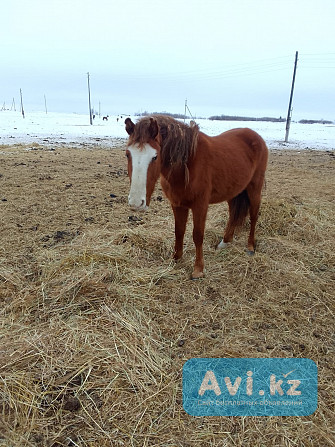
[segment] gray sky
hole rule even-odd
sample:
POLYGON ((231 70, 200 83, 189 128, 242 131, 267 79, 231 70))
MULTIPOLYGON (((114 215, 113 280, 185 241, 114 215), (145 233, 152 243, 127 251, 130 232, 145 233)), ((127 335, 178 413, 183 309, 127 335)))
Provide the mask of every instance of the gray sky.
POLYGON ((286 116, 292 79, 295 51, 299 51, 299 56, 293 104, 293 119, 308 118, 335 120, 335 28, 335 0, 83 0, 1 0, 1 37, 0 108, 4 102, 10 107, 14 96, 17 107, 19 102, 19 89, 22 88, 25 110, 44 110, 44 94, 50 111, 86 113, 88 109, 87 88, 87 71, 91 74, 92 103, 97 110, 100 102, 102 114, 131 114, 141 111, 166 111, 183 113, 186 97, 192 115, 203 116, 222 114, 286 116))

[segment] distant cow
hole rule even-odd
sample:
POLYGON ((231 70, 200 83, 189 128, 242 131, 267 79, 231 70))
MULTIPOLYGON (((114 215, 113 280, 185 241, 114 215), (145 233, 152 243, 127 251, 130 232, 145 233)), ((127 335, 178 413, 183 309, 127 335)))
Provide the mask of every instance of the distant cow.
POLYGON ((108 121, 108 117, 110 117, 108 115, 103 117, 103 121, 108 121))

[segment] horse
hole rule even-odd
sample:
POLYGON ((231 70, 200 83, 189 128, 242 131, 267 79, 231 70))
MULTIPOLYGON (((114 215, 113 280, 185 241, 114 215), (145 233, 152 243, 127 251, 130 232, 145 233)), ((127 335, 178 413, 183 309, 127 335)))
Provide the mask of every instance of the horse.
POLYGON ((193 216, 193 238, 196 253, 194 266, 191 278, 195 280, 204 276, 203 241, 208 205, 228 201, 229 215, 223 238, 216 248, 220 249, 233 240, 235 229, 243 224, 249 213, 250 219, 250 229, 247 246, 250 254, 255 253, 255 229, 259 211, 268 157, 268 149, 265 142, 259 134, 248 128, 231 129, 217 136, 209 136, 200 131, 199 127, 194 121, 188 125, 163 114, 140 118, 135 125, 129 117, 125 121, 125 128, 129 136, 126 151, 128 162, 128 174, 130 179, 129 206, 135 211, 144 211, 149 207, 152 194, 159 176, 163 191, 170 202, 175 220, 175 233, 174 260, 180 259, 183 254, 183 243, 186 226, 190 209, 193 216))

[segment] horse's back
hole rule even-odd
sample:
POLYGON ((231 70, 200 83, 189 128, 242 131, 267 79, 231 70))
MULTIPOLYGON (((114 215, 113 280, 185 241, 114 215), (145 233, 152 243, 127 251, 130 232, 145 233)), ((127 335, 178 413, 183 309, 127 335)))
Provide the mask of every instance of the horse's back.
POLYGON ((214 137, 210 137, 210 145, 215 158, 223 158, 227 163, 242 164, 249 162, 254 166, 257 165, 261 165, 265 171, 268 157, 268 148, 263 138, 255 131, 249 128, 235 128, 222 133, 214 137))
POLYGON ((229 150, 229 148, 233 148, 238 151, 245 150, 253 149, 262 153, 268 151, 266 144, 263 138, 255 131, 249 128, 235 128, 224 132, 217 136, 212 138, 220 145, 222 144, 222 150, 229 150))

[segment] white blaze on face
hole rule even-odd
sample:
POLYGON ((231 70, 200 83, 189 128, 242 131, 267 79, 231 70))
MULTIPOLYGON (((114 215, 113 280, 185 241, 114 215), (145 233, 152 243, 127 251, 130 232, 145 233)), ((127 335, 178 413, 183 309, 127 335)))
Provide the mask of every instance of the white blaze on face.
POLYGON ((129 146, 128 149, 131 155, 132 165, 132 172, 130 192, 128 198, 129 206, 134 209, 143 210, 147 209, 146 202, 146 194, 147 174, 149 165, 153 158, 157 156, 157 151, 148 144, 145 144, 143 148, 139 149, 137 145, 129 146))

